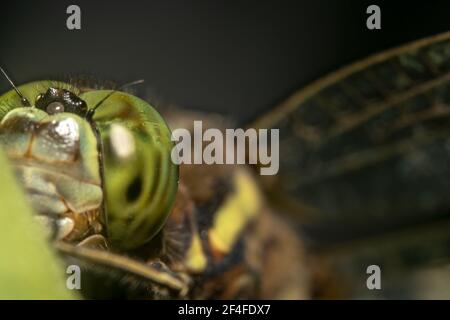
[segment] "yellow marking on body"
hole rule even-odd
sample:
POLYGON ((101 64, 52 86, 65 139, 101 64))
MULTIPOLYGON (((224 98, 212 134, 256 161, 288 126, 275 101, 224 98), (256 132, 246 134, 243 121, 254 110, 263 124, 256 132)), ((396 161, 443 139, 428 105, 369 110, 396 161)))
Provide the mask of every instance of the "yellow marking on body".
POLYGON ((213 249, 225 254, 231 251, 237 241, 240 234, 251 220, 257 215, 261 205, 261 197, 258 188, 250 174, 243 170, 238 170, 234 178, 234 186, 235 190, 233 193, 218 210, 216 213, 212 229, 209 232, 209 241, 213 249))
POLYGON ((199 233, 195 233, 192 238, 191 245, 187 253, 186 260, 186 265, 189 270, 196 273, 200 273, 206 268, 207 264, 207 259, 203 251, 201 240, 198 234, 199 233))

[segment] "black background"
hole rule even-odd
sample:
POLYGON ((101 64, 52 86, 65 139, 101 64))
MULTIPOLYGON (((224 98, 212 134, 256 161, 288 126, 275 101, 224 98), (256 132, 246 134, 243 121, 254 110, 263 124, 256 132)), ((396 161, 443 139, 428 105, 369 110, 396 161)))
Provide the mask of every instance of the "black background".
MULTIPOLYGON (((383 1, 317 0, 289 2, 277 1, 140 1, 136 0, 118 1, 12 1, 2 4, 0 24, 1 47, 0 62, 18 83, 73 74, 88 74, 122 83, 144 78, 146 82, 146 94, 161 103, 219 112, 245 122, 265 111, 297 89, 320 76, 356 59, 393 46, 450 29, 450 3, 446 1, 383 1), (66 27, 66 8, 71 4, 80 5, 82 12, 82 31, 69 31, 66 27), (366 27, 366 7, 371 4, 380 5, 382 13, 382 30, 369 31, 366 27)), ((0 91, 8 90, 7 83, 0 81, 0 91)))

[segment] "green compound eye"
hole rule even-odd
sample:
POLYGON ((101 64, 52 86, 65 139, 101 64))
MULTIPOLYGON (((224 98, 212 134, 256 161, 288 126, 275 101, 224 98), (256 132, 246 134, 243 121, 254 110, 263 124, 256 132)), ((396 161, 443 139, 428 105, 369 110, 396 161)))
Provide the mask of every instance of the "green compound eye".
MULTIPOLYGON (((161 230, 169 214, 176 195, 178 183, 178 167, 172 163, 170 156, 173 145, 169 128, 161 116, 146 102, 134 96, 120 92, 116 92, 107 99, 97 110, 93 119, 98 127, 103 145, 104 159, 104 168, 106 199, 106 208, 108 219, 109 240, 114 247, 125 250, 133 248, 143 244, 149 240, 161 230)), ((79 96, 91 108, 112 91, 90 91, 79 96)))
MULTIPOLYGON (((18 87, 20 91, 32 106, 24 107, 20 97, 13 90, 0 97, 0 144, 7 150, 9 155, 26 161, 32 159, 26 170, 38 172, 38 180, 25 180, 27 190, 39 185, 48 193, 54 189, 54 194, 46 194, 47 199, 58 199, 61 192, 65 192, 60 201, 37 201, 35 195, 31 194, 34 209, 39 214, 68 217, 73 220, 73 231, 83 228, 92 234, 99 227, 92 223, 92 214, 106 213, 106 222, 107 241, 112 248, 119 251, 136 248, 151 240, 162 228, 171 210, 178 189, 178 167, 171 160, 170 154, 173 146, 170 129, 157 111, 144 101, 134 96, 121 92, 116 92, 103 101, 96 111, 92 120, 87 115, 87 110, 91 109, 112 92, 106 90, 81 92, 75 87, 61 82, 41 81, 18 87), (55 179, 48 179, 39 172, 42 165, 47 167, 55 179), (96 189, 96 193, 87 190, 83 183, 88 187, 96 189), (65 180, 59 177, 72 177, 65 180), (61 165, 67 159, 71 161, 61 165), (85 184, 86 176, 90 180, 85 184), (31 154, 24 152, 31 149, 31 154)), ((79 234, 77 241, 83 240, 84 236, 79 234)), ((74 238, 70 235, 64 239, 74 238)))

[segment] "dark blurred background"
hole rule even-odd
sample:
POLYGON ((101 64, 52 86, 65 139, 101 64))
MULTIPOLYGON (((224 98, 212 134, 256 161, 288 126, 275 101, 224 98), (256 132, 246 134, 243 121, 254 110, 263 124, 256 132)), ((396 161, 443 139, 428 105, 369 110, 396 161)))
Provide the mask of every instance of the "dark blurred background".
MULTIPOLYGON (((1 46, 0 61, 17 83, 71 74, 86 74, 123 83, 144 78, 148 95, 165 104, 174 104, 185 107, 218 112, 232 116, 243 123, 262 113, 297 89, 320 76, 354 60, 387 48, 450 29, 450 2, 446 1, 345 1, 317 0, 289 2, 279 1, 141 1, 137 0, 117 1, 9 1, 3 5, 0 23, 1 46), (71 4, 80 5, 82 12, 82 31, 69 31, 66 27, 66 8, 71 4), (382 30, 369 31, 366 27, 366 7, 371 4, 380 5, 382 12, 382 30)), ((0 91, 5 91, 8 87, 5 81, 0 81, 0 91)))

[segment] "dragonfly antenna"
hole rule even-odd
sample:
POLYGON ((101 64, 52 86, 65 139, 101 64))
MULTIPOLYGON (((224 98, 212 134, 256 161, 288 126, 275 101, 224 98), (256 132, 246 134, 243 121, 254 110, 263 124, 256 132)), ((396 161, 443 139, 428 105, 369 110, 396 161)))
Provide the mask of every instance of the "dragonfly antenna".
POLYGON ((94 108, 89 109, 86 115, 86 118, 91 119, 94 115, 97 108, 102 104, 115 93, 118 91, 136 85, 141 84, 145 81, 142 79, 141 79, 123 85, 117 89, 114 90, 108 94, 93 107, 94 108))
POLYGON ((23 105, 24 106, 28 107, 31 106, 29 101, 27 100, 19 90, 17 87, 7 74, 4 69, 0 66, 0 72, 1 72, 12 87, 20 98, 23 105))

